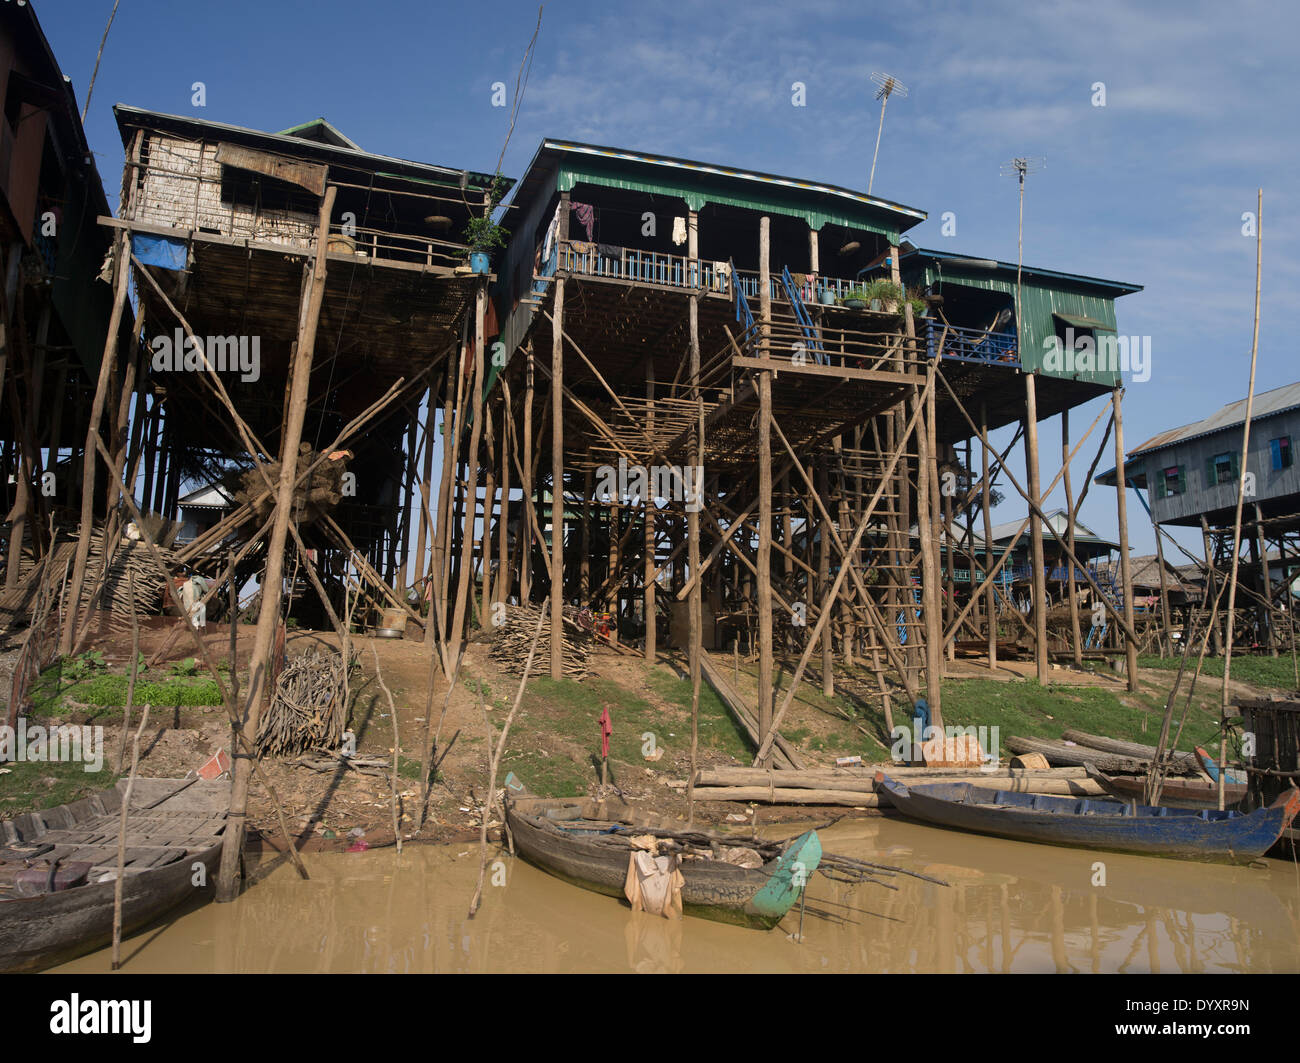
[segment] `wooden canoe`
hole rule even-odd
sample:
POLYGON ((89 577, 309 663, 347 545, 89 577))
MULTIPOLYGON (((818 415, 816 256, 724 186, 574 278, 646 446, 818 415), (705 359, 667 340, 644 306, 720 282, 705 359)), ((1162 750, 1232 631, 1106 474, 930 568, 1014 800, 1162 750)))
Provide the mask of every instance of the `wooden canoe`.
MULTIPOLYGON (((1218 808, 1218 786, 1216 782, 1200 778, 1176 777, 1167 777, 1162 786, 1161 804, 1176 808, 1218 808)), ((1145 792, 1146 776, 1109 775, 1093 768, 1088 775, 1111 796, 1122 801, 1142 800, 1145 792)), ((1227 783, 1225 787, 1225 806, 1232 807, 1238 805, 1246 793, 1246 785, 1227 783)))
POLYGON ((902 814, 925 823, 1028 842, 1226 863, 1250 863, 1271 849, 1300 810, 1300 790, 1287 790, 1273 805, 1250 813, 1156 807, 1087 798, 1078 799, 990 790, 972 784, 935 783, 907 786, 878 772, 876 782, 902 814))
MULTIPOLYGON (((796 837, 779 856, 758 868, 748 869, 717 860, 683 860, 682 907, 687 915, 764 930, 775 927, 799 898, 808 877, 816 870, 821 858, 821 845, 815 830, 796 837)), ((516 851, 527 862, 571 884, 612 897, 623 898, 630 851, 627 837, 637 833, 637 826, 580 818, 553 819, 546 812, 565 812, 574 802, 506 801, 507 822, 516 851)))
MULTIPOLYGON (((0 822, 0 972, 40 971, 111 943, 121 803, 126 784, 123 780, 115 787, 79 801, 0 822), (57 891, 23 895, 22 879, 59 877, 62 871, 81 883, 57 891)), ((229 800, 229 782, 173 779, 136 779, 128 818, 123 890, 123 936, 146 925, 176 906, 195 897, 211 897, 229 800)))

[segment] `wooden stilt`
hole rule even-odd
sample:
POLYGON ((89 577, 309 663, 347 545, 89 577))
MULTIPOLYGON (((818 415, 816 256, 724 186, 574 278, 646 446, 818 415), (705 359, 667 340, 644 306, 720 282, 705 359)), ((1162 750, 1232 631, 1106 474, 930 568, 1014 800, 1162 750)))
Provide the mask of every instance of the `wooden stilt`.
MULTIPOLYGON (((550 675, 557 682, 563 678, 564 655, 563 642, 564 574, 563 540, 564 536, 564 510, 563 333, 565 278, 561 275, 556 277, 553 315, 551 373, 551 452, 552 462, 551 543, 550 675)), ((561 247, 567 243, 570 208, 568 191, 560 196, 558 236, 561 247)))
MULTIPOLYGON (((322 199, 316 237, 316 252, 307 305, 303 314, 294 360, 289 413, 282 433, 279 482, 265 570, 261 588, 261 605, 254 641, 245 706, 239 728, 244 736, 256 736, 259 716, 271 693, 269 678, 274 637, 279 626, 284 557, 292 506, 296 461, 309 396, 311 368, 326 279, 326 250, 331 216, 337 189, 329 184, 322 199)), ((225 830, 215 898, 219 902, 233 901, 239 892, 240 862, 247 827, 246 816, 248 790, 253 768, 252 756, 246 749, 236 752, 232 774, 231 806, 225 830)))
MULTIPOLYGON (((759 489, 759 527, 757 569, 757 616, 759 628, 757 714, 760 738, 770 747, 774 695, 773 682, 773 628, 771 574, 772 516, 772 461, 771 456, 772 384, 770 371, 763 370, 758 375, 759 408, 758 435, 759 489)), ((761 357, 770 359, 771 296, 770 283, 770 217, 760 218, 759 243, 760 326, 761 357)), ((759 766, 769 766, 764 759, 759 766)))
MULTIPOLYGON (((1076 546, 1076 518, 1070 468, 1069 423, 1069 410, 1062 411, 1062 457, 1067 517, 1067 541, 1072 552, 1076 546)), ((1071 629, 1071 647, 1074 663, 1077 668, 1082 668, 1082 654, 1083 642, 1078 605, 1078 590, 1074 563, 1067 563, 1067 590, 1071 629)))
MULTIPOLYGON (((1047 634, 1047 602, 1045 561, 1042 526, 1036 515, 1031 513, 1030 522, 1031 548, 1032 612, 1035 635, 1035 658, 1038 682, 1045 685, 1050 679, 1047 634)), ((1041 506, 1035 376, 1032 372, 1024 374, 1026 403, 1025 428, 1025 458, 1031 507, 1041 506)))
POLYGON ((1124 631, 1127 687, 1130 692, 1136 692, 1138 688, 1137 663, 1137 646, 1133 631, 1133 607, 1127 519, 1127 492, 1122 417, 1121 411, 1123 388, 1117 385, 1112 392, 1115 433, 1116 487, 1120 556, 1121 586, 1123 597, 1123 615, 1127 631, 1124 631))

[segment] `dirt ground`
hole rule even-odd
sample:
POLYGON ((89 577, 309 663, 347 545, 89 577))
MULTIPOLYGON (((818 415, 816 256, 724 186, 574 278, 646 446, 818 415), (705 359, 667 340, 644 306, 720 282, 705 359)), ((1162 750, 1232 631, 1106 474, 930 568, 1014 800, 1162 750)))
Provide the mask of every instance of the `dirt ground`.
MULTIPOLYGON (((469 643, 457 685, 448 698, 446 681, 436 668, 431 696, 429 649, 419 641, 357 637, 352 641, 358 656, 351 721, 358 756, 389 759, 398 736, 401 752, 397 799, 400 833, 413 838, 418 822, 420 758, 427 736, 436 736, 437 769, 420 841, 462 840, 479 826, 487 786, 490 752, 518 686, 518 677, 500 668, 483 640, 469 643), (396 712, 396 723, 376 674, 376 660, 396 712)), ((658 816, 686 818, 685 793, 667 783, 687 777, 689 767, 690 697, 664 668, 682 672, 682 660, 663 656, 655 669, 636 656, 597 646, 589 662, 596 701, 563 703, 539 690, 550 680, 531 681, 510 733, 507 761, 496 778, 499 789, 512 760, 541 776, 560 765, 593 795, 599 776, 594 725, 601 697, 619 692, 636 701, 642 715, 629 718, 626 704, 615 716, 624 729, 622 759, 611 755, 611 779, 625 797, 658 816), (627 727, 647 724, 670 738, 658 761, 642 760, 627 744, 627 727)), ((393 830, 392 781, 387 769, 365 774, 340 762, 321 773, 290 759, 266 759, 255 776, 250 796, 250 834, 279 849, 283 837, 266 782, 275 789, 290 833, 306 848, 342 846, 358 827, 372 845, 392 842, 393 830)), ((220 750, 231 750, 231 727, 221 707, 187 707, 155 712, 142 739, 140 774, 155 777, 180 777, 220 750)), ((830 764, 839 753, 861 753, 866 760, 886 760, 886 746, 851 720, 845 704, 820 697, 817 676, 810 672, 783 727, 814 764, 830 764)), ((770 808, 726 803, 698 803, 699 822, 738 827, 763 822, 834 819, 852 810, 770 808)), ((152 668, 197 655, 188 639, 174 637, 175 621, 159 617, 141 630, 141 649, 152 668)), ((948 678, 1020 678, 1033 673, 1032 662, 1000 662, 996 676, 981 661, 961 660, 947 664, 948 678)), ((130 632, 106 632, 93 644, 115 671, 129 666, 130 632)), ((1110 672, 1084 673, 1054 666, 1053 683, 1122 688, 1122 678, 1110 672)), ((337 646, 336 634, 290 629, 285 650, 292 656, 315 645, 337 646)), ((109 767, 117 771, 124 742, 120 710, 105 721, 105 751, 109 767)), ((700 766, 742 763, 743 748, 724 749, 716 743, 701 746, 700 766)), ((218 665, 227 666, 231 653, 229 628, 212 629, 203 638, 218 665)), ((252 649, 254 627, 238 628, 236 659, 242 683, 252 649)), ((7 694, 16 646, 0 646, 0 688, 7 694)), ((756 679, 742 670, 736 673, 742 690, 756 679)), ((854 699, 854 683, 843 681, 841 698, 854 699)), ((788 662, 781 662, 777 685, 788 683, 788 662)), ((63 722, 87 722, 75 712, 63 722)))

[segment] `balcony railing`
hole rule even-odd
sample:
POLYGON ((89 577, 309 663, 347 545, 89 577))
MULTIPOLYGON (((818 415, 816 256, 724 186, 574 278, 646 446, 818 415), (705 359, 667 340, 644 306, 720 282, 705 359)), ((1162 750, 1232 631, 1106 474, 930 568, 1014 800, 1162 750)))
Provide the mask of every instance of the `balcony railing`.
POLYGON ((996 364, 1016 367, 1020 364, 1018 354, 1018 338, 1015 333, 995 332, 949 326, 932 319, 925 319, 924 335, 928 357, 933 358, 937 355, 945 358, 985 364, 996 364))
MULTIPOLYGON (((733 294, 733 279, 748 300, 760 299, 760 275, 755 271, 733 269, 728 262, 711 260, 597 243, 570 240, 558 242, 558 250, 552 253, 553 262, 542 262, 539 276, 548 276, 558 269, 573 274, 619 281, 629 281, 685 290, 711 292, 729 296, 733 294)), ((795 274, 796 290, 805 303, 811 306, 819 302, 818 295, 824 289, 839 297, 859 283, 850 279, 795 274)), ((781 275, 778 269, 769 275, 770 296, 781 303, 786 301, 781 275)))

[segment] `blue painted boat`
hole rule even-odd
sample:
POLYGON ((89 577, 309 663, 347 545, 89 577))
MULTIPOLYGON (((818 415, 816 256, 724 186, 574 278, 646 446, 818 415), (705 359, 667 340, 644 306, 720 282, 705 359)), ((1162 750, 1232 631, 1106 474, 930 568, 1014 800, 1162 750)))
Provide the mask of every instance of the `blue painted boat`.
MULTIPOLYGON (((1201 767, 1213 782, 1218 783, 1221 770, 1216 762, 1204 748, 1197 746, 1195 750, 1195 754, 1201 767)), ((1226 783, 1244 786, 1247 782, 1245 774, 1227 769, 1221 769, 1226 783)))
POLYGON ((904 816, 935 825, 1037 843, 1226 863, 1248 863, 1260 857, 1275 844, 1300 811, 1300 790, 1289 789, 1267 808, 1248 813, 1231 810, 1156 807, 1088 798, 1060 797, 991 790, 971 783, 926 783, 908 786, 877 772, 875 785, 904 816))

